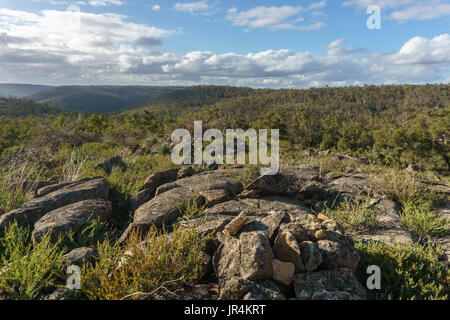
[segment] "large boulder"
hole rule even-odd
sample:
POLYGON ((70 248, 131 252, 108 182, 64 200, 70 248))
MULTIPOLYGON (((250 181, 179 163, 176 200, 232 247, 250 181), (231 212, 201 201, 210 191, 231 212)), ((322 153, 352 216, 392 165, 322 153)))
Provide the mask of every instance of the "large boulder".
POLYGON ((17 220, 18 226, 32 226, 41 218, 46 214, 56 209, 81 201, 91 199, 108 199, 109 193, 109 184, 104 178, 98 177, 97 178, 87 179, 76 182, 56 190, 46 195, 32 200, 26 203, 18 209, 8 212, 0 217, 0 235, 7 226, 17 220))
POLYGON ((111 202, 101 199, 91 199, 78 202, 62 207, 50 212, 45 215, 35 223, 32 238, 34 242, 39 242, 44 234, 50 232, 52 242, 53 241, 57 241, 58 237, 66 235, 70 232, 76 233, 83 230, 83 228, 87 227, 95 221, 107 221, 111 218, 112 208, 111 202))
POLYGON ((199 205, 204 203, 211 206, 221 202, 230 200, 242 191, 242 184, 235 179, 230 177, 224 171, 218 170, 216 171, 206 172, 170 183, 161 186, 157 189, 155 197, 138 208, 134 215, 133 221, 121 237, 121 241, 126 240, 132 232, 139 232, 144 235, 152 226, 160 227, 172 223, 182 215, 184 207, 189 203, 195 202, 199 205))
POLYGON ((366 297, 366 293, 364 289, 349 269, 343 268, 301 274, 294 276, 294 285, 296 298, 299 300, 364 300, 366 297))
POLYGON ((344 267, 349 269, 354 272, 359 262, 360 257, 358 253, 352 244, 343 242, 339 242, 327 240, 320 240, 316 242, 323 260, 322 265, 324 269, 334 269, 344 267))
POLYGON ((139 207, 143 204, 147 202, 154 197, 157 189, 161 186, 168 183, 175 181, 177 178, 178 173, 178 169, 170 169, 163 171, 157 172, 149 176, 146 180, 144 184, 139 190, 139 191, 131 200, 131 211, 133 212, 139 207))
POLYGON ((240 255, 241 275, 244 279, 253 280, 262 280, 269 279, 273 276, 272 252, 268 235, 264 232, 258 231, 256 232, 245 232, 241 233, 239 238, 240 244, 240 255))

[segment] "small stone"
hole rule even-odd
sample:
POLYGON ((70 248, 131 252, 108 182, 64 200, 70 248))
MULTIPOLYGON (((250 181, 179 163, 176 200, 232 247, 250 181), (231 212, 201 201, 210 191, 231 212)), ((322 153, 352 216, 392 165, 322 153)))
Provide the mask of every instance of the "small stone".
POLYGON ((315 232, 314 236, 317 242, 319 240, 323 240, 340 241, 341 237, 343 236, 334 231, 323 230, 319 230, 315 232))
POLYGON ((295 273, 295 267, 293 263, 289 262, 284 262, 277 259, 273 259, 272 263, 273 267, 273 279, 276 281, 286 285, 290 285, 292 283, 293 277, 295 273))
POLYGON ((302 260, 305 266, 307 272, 311 272, 314 271, 319 268, 319 267, 322 263, 322 257, 319 249, 316 243, 309 241, 305 241, 301 243, 300 244, 301 254, 302 260))
POLYGON ((330 218, 322 214, 318 214, 317 217, 319 220, 324 221, 330 220, 330 218))
POLYGON ((275 257, 284 262, 290 262, 295 265, 296 273, 301 273, 305 272, 305 267, 302 261, 300 251, 300 247, 293 234, 289 232, 282 232, 277 238, 274 245, 273 250, 275 257))
POLYGON ((293 223, 284 224, 280 229, 283 231, 289 232, 293 234, 295 238, 298 242, 307 241, 311 239, 308 235, 308 230, 302 225, 300 223, 292 222, 293 223))
POLYGON ((246 213, 245 212, 241 212, 238 216, 231 221, 225 228, 224 230, 228 235, 232 236, 236 234, 248 221, 248 218, 246 213))

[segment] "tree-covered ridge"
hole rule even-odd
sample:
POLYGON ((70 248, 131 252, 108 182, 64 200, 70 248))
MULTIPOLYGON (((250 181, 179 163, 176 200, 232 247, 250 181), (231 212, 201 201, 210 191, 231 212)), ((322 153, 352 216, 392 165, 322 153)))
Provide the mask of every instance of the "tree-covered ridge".
MULTIPOLYGON (((86 135, 95 140, 108 141, 114 144, 124 143, 128 146, 140 145, 150 135, 156 135, 161 142, 169 142, 171 132, 177 128, 192 128, 194 120, 203 120, 205 128, 279 128, 284 145, 290 152, 307 148, 319 150, 334 150, 355 154, 386 165, 401 165, 414 164, 429 168, 448 169, 450 153, 448 143, 450 128, 449 85, 434 85, 406 86, 374 86, 339 88, 327 88, 303 90, 254 90, 246 88, 220 87, 195 87, 178 91, 166 99, 151 103, 145 108, 114 115, 59 114, 50 107, 20 100, 7 100, 23 106, 15 111, 9 107, 7 115, 37 115, 31 119, 20 119, 2 118, 3 128, 1 137, 3 148, 1 153, 5 156, 5 148, 17 147, 17 144, 26 144, 37 139, 51 134, 82 141, 86 135), (187 93, 185 100, 179 95, 183 92, 187 93), (202 103, 206 101, 215 101, 211 104, 202 103), (195 106, 197 99, 203 100, 195 106)), ((49 143, 57 143, 58 139, 49 143)))
POLYGON ((405 85, 401 86, 374 86, 339 88, 326 88, 303 90, 279 90, 219 101, 213 106, 206 106, 200 111, 184 117, 189 120, 184 121, 186 126, 195 119, 203 119, 210 127, 225 128, 279 128, 283 139, 288 141, 291 147, 309 148, 325 150, 329 149, 359 154, 387 164, 421 163, 445 168, 449 167, 450 97, 449 85, 428 85, 420 86, 405 85))
POLYGON ((47 115, 52 114, 58 114, 63 112, 62 110, 56 107, 46 104, 37 103, 33 101, 28 99, 6 98, 0 98, 0 116, 21 117, 25 117, 30 115, 39 116, 47 115))
POLYGON ((39 92, 29 96, 29 98, 35 101, 52 104, 66 110, 95 113, 111 113, 123 110, 149 101, 158 98, 163 97, 176 90, 182 89, 179 87, 163 87, 141 86, 60 86, 39 92))
POLYGON ((51 88, 51 86, 40 85, 20 84, 1 84, 0 82, 0 97, 4 97, 7 98, 11 97, 22 98, 36 93, 51 88))

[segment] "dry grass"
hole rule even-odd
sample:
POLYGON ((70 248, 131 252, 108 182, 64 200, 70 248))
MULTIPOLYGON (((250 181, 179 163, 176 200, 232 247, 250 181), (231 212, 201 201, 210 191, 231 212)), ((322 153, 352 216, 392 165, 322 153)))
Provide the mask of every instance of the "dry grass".
POLYGON ((172 289, 185 284, 193 284, 200 279, 203 260, 204 241, 194 228, 186 228, 178 227, 170 234, 158 231, 154 228, 150 231, 144 243, 140 243, 140 237, 135 235, 131 237, 124 248, 117 245, 110 245, 107 241, 98 246, 99 257, 95 263, 84 267, 83 274, 82 290, 89 299, 104 299, 108 300, 135 299, 143 293, 149 293, 163 286, 172 289))

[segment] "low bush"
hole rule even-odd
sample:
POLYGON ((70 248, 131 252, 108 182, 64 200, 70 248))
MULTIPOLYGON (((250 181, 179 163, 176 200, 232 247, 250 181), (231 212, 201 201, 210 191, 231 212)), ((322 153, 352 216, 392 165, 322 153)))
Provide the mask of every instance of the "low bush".
POLYGON ((98 246, 98 257, 96 262, 84 266, 83 272, 82 290, 89 299, 95 300, 99 299, 103 300, 134 299, 138 298, 144 293, 150 293, 163 287, 168 290, 184 285, 194 284, 200 278, 203 259, 204 241, 194 228, 184 228, 178 227, 170 234, 152 228, 142 244, 139 236, 133 235, 123 248, 116 244, 115 245, 105 242, 98 246))
POLYGON ((442 254, 441 250, 430 247, 424 247, 417 245, 409 247, 372 242, 364 243, 359 241, 355 246, 359 252, 361 259, 358 267, 357 274, 363 284, 365 284, 368 277, 367 270, 368 266, 375 265, 379 266, 381 270, 381 289, 368 292, 371 299, 390 300, 446 300, 450 281, 450 277, 447 267, 441 263, 437 262, 439 258, 442 254))

